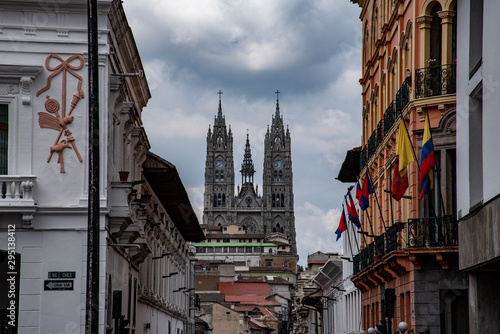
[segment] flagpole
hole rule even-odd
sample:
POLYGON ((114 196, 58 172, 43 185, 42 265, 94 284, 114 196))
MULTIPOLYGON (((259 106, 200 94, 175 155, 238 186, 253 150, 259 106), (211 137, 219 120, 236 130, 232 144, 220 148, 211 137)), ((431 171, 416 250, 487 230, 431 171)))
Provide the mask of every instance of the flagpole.
POLYGON ((392 198, 393 200, 392 193, 392 181, 393 183, 392 177, 392 173, 395 166, 395 164, 392 164, 389 171, 390 185, 390 194, 389 198, 390 202, 391 220, 391 226, 394 225, 393 205, 392 198))
MULTIPOLYGON (((359 245, 358 243, 356 238, 356 245, 359 253, 360 247, 359 249, 359 245)), ((345 199, 346 205, 348 205, 349 208, 349 204, 347 204, 347 195, 345 195, 345 199)), ((350 215, 348 214, 350 224, 353 224, 353 223, 350 218, 350 215)), ((353 210, 356 210, 357 213, 357 210, 356 209, 354 206, 353 210)), ((359 222, 359 223, 361 227, 361 222, 359 222)), ((349 189, 348 192, 349 194, 349 189)), ((345 224, 348 225, 349 225, 349 224, 345 224)), ((359 220, 359 217, 358 218, 359 220)))
MULTIPOLYGON (((381 217, 385 232, 387 232, 387 229, 383 215, 378 199, 378 197, 376 191, 374 191, 375 197, 376 203, 377 201, 377 206, 378 206, 381 217)), ((369 180, 373 187, 373 183, 369 174, 370 173, 366 173, 366 175, 369 179, 369 180)))
MULTIPOLYGON (((368 213, 365 213, 368 219, 371 232, 372 232, 372 235, 374 235, 374 232, 372 224, 368 213)), ((356 176, 358 184, 360 181, 360 180, 359 176, 356 176)), ((364 212, 367 210, 361 210, 364 212)), ((366 243, 366 239, 365 237, 365 241, 366 243)), ((358 201, 359 203, 359 200, 358 201)))
MULTIPOLYGON (((430 120, 428 110, 427 104, 426 106, 426 113, 429 124, 429 130, 430 138, 432 145, 432 146, 434 150, 434 146, 432 133, 430 124, 430 120)), ((445 212, 446 212, 442 195, 441 187, 439 182, 439 195, 440 200, 443 212, 443 216, 447 215, 446 214, 445 212)), ((441 180, 441 167, 437 168, 437 163, 435 166, 437 172, 438 178, 439 181, 441 180)), ((437 189, 438 186, 435 185, 437 189)))
POLYGON ((401 118, 403 124, 411 146, 413 155, 418 167, 418 173, 420 170, 420 163, 419 163, 416 155, 415 150, 413 146, 411 138, 409 134, 408 128, 407 128, 405 120, 403 115, 401 111, 399 111, 401 118))
MULTIPOLYGON (((346 223, 346 231, 348 236, 348 240, 351 252, 351 259, 352 259, 354 255, 353 254, 352 245, 351 243, 349 230, 348 225, 350 225, 346 223)), ((345 210, 343 204, 342 207, 342 215, 343 213, 345 218, 345 210)), ((357 247, 358 249, 358 254, 359 252, 359 246, 357 247)))

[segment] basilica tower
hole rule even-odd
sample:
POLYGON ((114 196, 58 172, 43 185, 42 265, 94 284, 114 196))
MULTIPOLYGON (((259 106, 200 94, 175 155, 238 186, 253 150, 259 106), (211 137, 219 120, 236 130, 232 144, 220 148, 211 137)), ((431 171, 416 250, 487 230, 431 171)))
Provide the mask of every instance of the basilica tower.
POLYGON ((207 138, 207 149, 205 173, 205 183, 204 204, 203 223, 212 226, 220 225, 223 226, 229 223, 233 222, 234 194, 234 173, 233 150, 233 138, 230 127, 226 127, 225 117, 222 113, 221 98, 222 92, 219 90, 219 104, 217 116, 215 116, 213 130, 209 127, 207 138))
POLYGON ((293 182, 290 133, 288 127, 285 132, 283 117, 280 113, 279 100, 279 91, 276 91, 277 97, 275 114, 272 119, 272 124, 268 127, 264 142, 265 148, 263 179, 263 222, 265 233, 279 232, 285 234, 289 239, 291 243, 293 252, 296 252, 296 242, 293 189, 293 182))
POLYGON ((219 90, 219 107, 212 130, 209 126, 207 138, 207 152, 205 172, 205 185, 203 223, 209 226, 225 226, 229 224, 239 224, 247 233, 268 235, 278 232, 287 236, 291 244, 291 251, 296 254, 296 243, 294 209, 293 184, 291 153, 291 142, 289 130, 284 128, 283 117, 280 113, 279 98, 276 103, 276 110, 264 139, 264 147, 263 194, 259 196, 259 190, 254 181, 255 170, 251 152, 250 137, 247 133, 243 159, 240 170, 241 176, 241 184, 235 194, 235 178, 233 158, 233 138, 230 127, 226 128, 226 120, 222 113, 221 100, 221 93, 219 90))

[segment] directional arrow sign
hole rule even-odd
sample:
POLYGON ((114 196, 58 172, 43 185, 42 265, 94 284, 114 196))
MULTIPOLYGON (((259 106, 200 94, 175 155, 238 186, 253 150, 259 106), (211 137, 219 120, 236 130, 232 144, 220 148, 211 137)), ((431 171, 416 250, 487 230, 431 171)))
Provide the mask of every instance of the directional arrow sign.
POLYGON ((59 290, 73 290, 74 286, 73 283, 75 282, 71 280, 45 280, 44 283, 44 290, 46 291, 59 290))

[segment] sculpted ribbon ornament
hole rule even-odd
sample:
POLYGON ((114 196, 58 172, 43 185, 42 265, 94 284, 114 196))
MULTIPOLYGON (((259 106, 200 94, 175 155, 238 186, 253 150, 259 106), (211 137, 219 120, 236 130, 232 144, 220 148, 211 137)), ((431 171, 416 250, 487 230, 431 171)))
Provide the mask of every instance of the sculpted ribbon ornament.
POLYGON ((75 72, 82 68, 84 64, 83 57, 78 55, 74 55, 64 60, 59 55, 50 55, 46 58, 45 67, 52 72, 47 79, 47 85, 35 94, 38 96, 51 88, 52 79, 62 72, 62 108, 58 101, 48 95, 46 97, 45 108, 48 113, 44 112, 39 112, 39 126, 42 128, 48 128, 60 131, 54 143, 50 148, 50 153, 47 162, 50 162, 54 152, 58 153, 59 156, 57 161, 60 165, 60 172, 65 174, 63 152, 65 148, 73 149, 79 161, 82 162, 83 160, 75 144, 75 139, 72 134, 67 125, 72 123, 75 117, 71 115, 80 99, 84 98, 84 93, 81 87, 83 78, 75 72), (73 96, 68 113, 66 115, 67 81, 67 74, 69 73, 77 79, 77 91, 73 96), (49 63, 52 58, 60 61, 59 65, 52 67, 49 63), (75 60, 79 60, 79 64, 75 65, 70 64, 75 60), (63 133, 67 138, 60 140, 63 133), (61 114, 58 113, 61 107, 61 114))

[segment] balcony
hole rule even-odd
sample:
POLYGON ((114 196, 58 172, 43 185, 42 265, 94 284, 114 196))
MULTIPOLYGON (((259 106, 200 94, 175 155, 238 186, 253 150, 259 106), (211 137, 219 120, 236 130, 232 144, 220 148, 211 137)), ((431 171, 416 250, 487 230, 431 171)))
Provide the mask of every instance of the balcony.
POLYGON ((31 221, 37 208, 37 205, 33 196, 33 192, 35 184, 36 176, 31 175, 27 176, 21 175, 0 175, 0 212, 12 212, 21 213, 23 222, 25 228, 31 228, 31 221))
POLYGON ((445 247, 458 246, 458 224, 456 219, 452 216, 443 216, 445 217, 409 219, 408 224, 408 241, 407 248, 434 247, 445 247))
POLYGON ((377 150, 382 143, 384 139, 390 132, 399 117, 401 116, 402 112, 409 103, 410 97, 411 77, 407 77, 398 91, 395 98, 389 105, 374 131, 368 139, 360 154, 360 170, 362 170, 377 150))
POLYGON ((446 65, 437 65, 415 70, 415 99, 456 93, 456 68, 455 64, 448 64, 446 65))
MULTIPOLYGON (((361 277, 367 273, 373 278, 372 268, 377 272, 375 282, 382 276, 386 281, 394 278, 391 272, 399 276, 404 274, 408 269, 402 263, 402 261, 398 262, 397 257, 404 257, 410 260, 414 265, 416 269, 420 269, 423 263, 420 256, 427 254, 434 255, 445 270, 449 267, 449 260, 447 257, 449 254, 458 252, 458 222, 454 216, 438 217, 411 219, 407 222, 401 223, 396 223, 387 229, 385 233, 374 238, 372 242, 353 257, 353 275, 361 277), (388 269, 383 267, 387 265, 388 269)), ((367 282, 366 279, 360 281, 367 282)))

